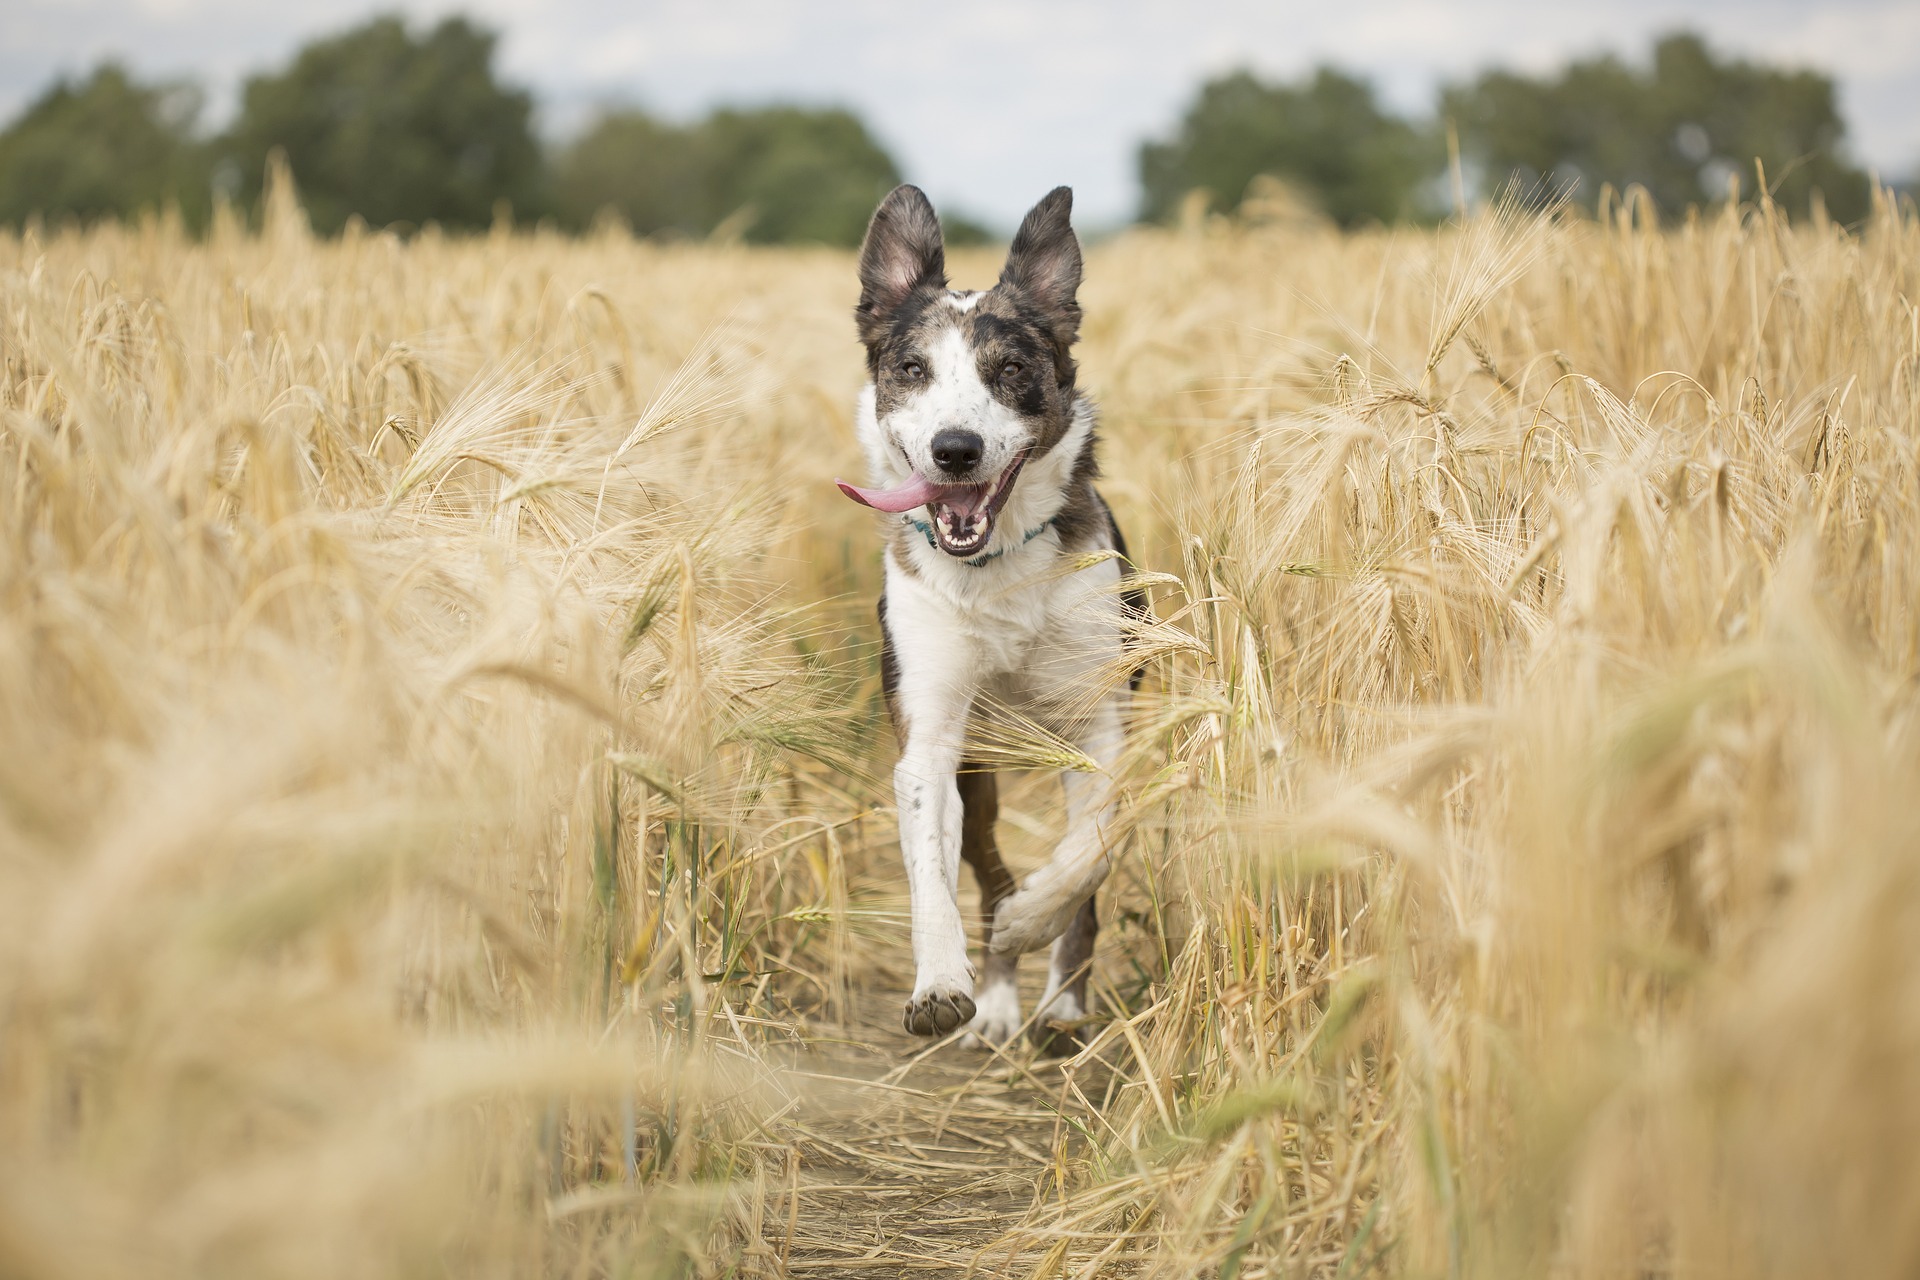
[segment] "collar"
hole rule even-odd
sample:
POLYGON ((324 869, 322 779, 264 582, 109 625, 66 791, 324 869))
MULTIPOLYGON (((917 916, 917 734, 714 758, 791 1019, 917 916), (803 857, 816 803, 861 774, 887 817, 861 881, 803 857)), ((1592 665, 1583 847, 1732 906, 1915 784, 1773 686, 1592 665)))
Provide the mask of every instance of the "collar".
MULTIPOLYGON (((1058 516, 1049 518, 1038 526, 1028 531, 1020 543, 983 554, 960 562, 970 567, 978 568, 1009 551, 1025 546, 1053 526, 1058 516)), ((909 517, 907 522, 925 537, 929 546, 936 550, 940 550, 934 531, 929 523, 909 517)))

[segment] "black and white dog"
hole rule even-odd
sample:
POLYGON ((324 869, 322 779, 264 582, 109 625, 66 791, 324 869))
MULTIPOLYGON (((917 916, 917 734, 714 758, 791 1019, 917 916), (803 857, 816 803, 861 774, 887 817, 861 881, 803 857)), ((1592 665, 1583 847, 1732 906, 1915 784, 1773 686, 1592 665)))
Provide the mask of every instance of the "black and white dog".
POLYGON ((940 1035, 964 1025, 981 1040, 1004 1043, 1022 1026, 1015 972, 1019 955, 1052 941, 1051 967, 1034 1039, 1051 1049, 1061 1037, 1051 1024, 1082 1019, 1097 921, 1093 895, 1108 871, 1114 800, 1110 770, 1121 750, 1129 680, 1124 678, 1128 612, 1142 612, 1145 601, 1124 588, 1125 548, 1108 507, 1095 490, 1095 413, 1075 384, 1082 258, 1070 221, 1071 191, 1058 187, 1026 214, 996 287, 982 292, 948 289, 940 225, 923 192, 901 185, 875 211, 860 254, 857 322, 872 377, 859 403, 859 432, 877 487, 839 486, 850 498, 892 515, 880 612, 884 688, 901 750, 894 777, 902 852, 909 880, 916 981, 903 1021, 914 1035, 940 1035), (1065 773, 1066 828, 1050 861, 1016 888, 996 846, 997 789, 993 772, 968 756, 968 725, 1007 707, 1073 744, 1100 769, 1065 773), (978 878, 990 937, 978 989, 956 896, 959 863, 965 860, 978 878))

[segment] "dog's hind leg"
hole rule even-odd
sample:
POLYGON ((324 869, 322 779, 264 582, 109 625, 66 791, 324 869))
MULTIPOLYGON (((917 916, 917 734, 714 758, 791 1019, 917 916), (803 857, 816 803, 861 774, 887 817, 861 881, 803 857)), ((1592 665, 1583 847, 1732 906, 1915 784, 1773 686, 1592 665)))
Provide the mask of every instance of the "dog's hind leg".
MULTIPOLYGON (((1014 880, 1001 858, 995 834, 998 806, 996 777, 986 766, 963 762, 956 779, 963 807, 961 857, 971 868, 979 887, 986 938, 990 941, 997 904, 1014 890, 1014 880)), ((996 1045, 1014 1038, 1021 1024, 1017 978, 1018 955, 988 952, 981 965, 980 984, 975 994, 976 1013, 968 1027, 971 1036, 996 1045)))
POLYGON ((1090 1010, 1087 991, 1099 925, 1095 894, 1083 902, 1069 927, 1052 945, 1047 985, 1029 1038, 1044 1052, 1057 1055, 1071 1052, 1083 1043, 1078 1024, 1090 1010))
POLYGON ((1124 741, 1122 719, 1124 692, 1106 697, 1075 742, 1097 767, 1097 772, 1063 775, 1067 815, 1066 831, 1049 862, 1025 878, 1016 891, 1000 903, 990 947, 995 953, 1018 953, 1039 948, 1066 933, 1082 907, 1105 878, 1113 852, 1108 831, 1116 814, 1115 771, 1124 741))

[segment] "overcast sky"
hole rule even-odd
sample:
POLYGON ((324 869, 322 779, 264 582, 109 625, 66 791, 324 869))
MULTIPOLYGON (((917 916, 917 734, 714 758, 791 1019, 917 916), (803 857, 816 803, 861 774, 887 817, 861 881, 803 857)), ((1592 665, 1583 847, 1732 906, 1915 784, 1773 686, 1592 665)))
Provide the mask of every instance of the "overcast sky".
POLYGON ((1134 150, 1142 137, 1167 131, 1202 78, 1239 65, 1286 77, 1327 60, 1370 76, 1392 105, 1413 113, 1430 107, 1437 84, 1493 64, 1537 72, 1602 48, 1641 58, 1653 34, 1689 25, 1726 52, 1821 69, 1836 76, 1856 155, 1892 177, 1920 173, 1920 0, 1592 0, 1578 7, 1522 0, 1313 4, 1265 0, 1040 0, 929 4, 903 0, 510 0, 351 2, 328 0, 0 0, 0 118, 10 118, 54 77, 114 56, 145 75, 197 77, 210 91, 212 121, 230 111, 237 85, 249 73, 283 64, 303 40, 394 9, 424 18, 462 10, 503 32, 502 71, 536 92, 544 131, 564 135, 602 102, 634 102, 680 117, 720 104, 793 100, 850 105, 862 114, 907 172, 942 204, 1009 227, 1028 203, 1061 181, 1075 186, 1077 210, 1085 224, 1125 220, 1136 203, 1134 150))

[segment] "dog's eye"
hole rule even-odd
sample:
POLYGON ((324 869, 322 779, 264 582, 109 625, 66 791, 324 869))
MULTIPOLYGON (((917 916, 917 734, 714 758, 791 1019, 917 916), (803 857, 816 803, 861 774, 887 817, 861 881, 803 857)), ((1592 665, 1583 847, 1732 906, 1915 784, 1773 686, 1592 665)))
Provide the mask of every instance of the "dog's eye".
POLYGON ((918 379, 924 376, 924 367, 919 360, 906 360, 900 366, 900 371, 903 376, 912 379, 918 379))
POLYGON ((1000 371, 1001 378, 1010 380, 1017 377, 1023 370, 1023 365, 1018 361, 1009 360, 1003 365, 1000 371))

